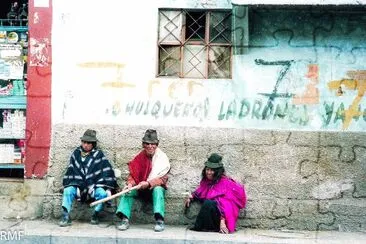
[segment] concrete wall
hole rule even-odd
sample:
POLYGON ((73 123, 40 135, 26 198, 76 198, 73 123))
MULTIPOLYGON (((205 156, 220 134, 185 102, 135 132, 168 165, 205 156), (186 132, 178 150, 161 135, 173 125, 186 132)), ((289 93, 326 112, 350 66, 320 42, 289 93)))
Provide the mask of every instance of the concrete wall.
MULTIPOLYGON (((226 170, 229 175, 245 184, 249 200, 246 210, 242 212, 239 222, 239 227, 260 228, 281 228, 314 230, 318 229, 353 230, 364 230, 366 226, 365 218, 366 202, 366 167, 364 163, 366 158, 366 133, 347 133, 272 131, 232 129, 220 129, 176 127, 157 127, 161 143, 161 147, 169 156, 172 167, 167 195, 167 224, 186 224, 192 222, 197 209, 183 216, 183 207, 184 193, 192 191, 199 182, 203 163, 210 153, 217 152, 223 155, 226 170)), ((78 125, 55 125, 54 130, 54 143, 48 179, 52 184, 44 209, 44 217, 58 217, 60 213, 60 199, 57 193, 61 185, 62 172, 66 167, 71 150, 79 143, 78 139, 87 127, 78 125)), ((122 183, 127 174, 127 162, 140 150, 141 140, 145 127, 135 127, 92 125, 99 133, 100 145, 116 167, 122 170, 122 183)), ((133 216, 133 222, 153 222, 151 207, 137 203, 133 216)), ((73 213, 79 218, 80 214, 73 213)))
MULTIPOLYGON (((211 152, 217 152, 223 155, 227 174, 245 184, 248 196, 248 206, 241 214, 238 225, 241 228, 274 228, 318 230, 364 231, 366 227, 365 217, 366 209, 366 146, 366 133, 301 132, 231 129, 217 129, 190 127, 156 127, 161 141, 161 147, 169 156, 172 167, 167 195, 166 220, 168 224, 185 224, 192 223, 199 207, 195 206, 185 216, 183 212, 184 193, 191 191, 197 186, 205 159, 211 152)), ((87 127, 83 125, 55 125, 52 150, 48 175, 42 180, 27 180, 23 183, 0 183, 0 202, 3 207, 0 214, 4 218, 60 218, 61 197, 60 190, 62 177, 71 152, 79 143, 79 138, 85 129, 91 127, 97 130, 101 148, 105 151, 115 167, 122 171, 122 176, 119 180, 122 184, 127 174, 127 163, 140 149, 141 139, 146 127, 92 125, 87 127)), ((151 206, 137 202, 133 214, 133 223, 144 223, 153 221, 151 206)), ((85 206, 76 204, 72 213, 72 218, 88 221, 91 211, 85 206)), ((114 208, 104 211, 104 223, 110 223, 114 217, 114 208)))

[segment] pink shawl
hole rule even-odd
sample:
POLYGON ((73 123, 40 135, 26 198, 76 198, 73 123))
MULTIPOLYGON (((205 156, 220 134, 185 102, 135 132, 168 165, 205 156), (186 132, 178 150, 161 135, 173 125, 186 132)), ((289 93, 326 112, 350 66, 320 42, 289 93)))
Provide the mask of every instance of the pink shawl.
POLYGON ((230 233, 235 231, 236 222, 238 218, 240 209, 244 208, 246 204, 246 193, 243 185, 226 176, 222 176, 222 177, 216 184, 212 185, 212 182, 206 179, 202 179, 198 188, 194 191, 193 195, 203 200, 213 200, 217 202, 218 209, 223 217, 225 218, 227 227, 230 233))

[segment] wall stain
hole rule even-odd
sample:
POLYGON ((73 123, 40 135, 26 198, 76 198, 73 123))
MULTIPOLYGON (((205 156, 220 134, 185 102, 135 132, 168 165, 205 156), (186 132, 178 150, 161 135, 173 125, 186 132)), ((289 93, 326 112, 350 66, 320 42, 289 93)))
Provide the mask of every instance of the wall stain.
POLYGON ((10 209, 17 212, 24 211, 28 209, 28 203, 26 199, 30 194, 31 189, 30 188, 29 186, 24 184, 15 191, 10 197, 8 204, 9 209, 10 209))

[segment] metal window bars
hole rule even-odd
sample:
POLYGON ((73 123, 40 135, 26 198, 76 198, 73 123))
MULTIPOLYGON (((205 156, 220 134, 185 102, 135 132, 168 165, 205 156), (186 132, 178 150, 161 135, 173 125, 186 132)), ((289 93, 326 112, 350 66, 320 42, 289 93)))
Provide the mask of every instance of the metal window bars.
POLYGON ((232 52, 231 29, 231 11, 227 10, 173 10, 159 9, 159 32, 158 36, 159 62, 157 76, 161 76, 187 78, 231 78, 231 60, 232 52))

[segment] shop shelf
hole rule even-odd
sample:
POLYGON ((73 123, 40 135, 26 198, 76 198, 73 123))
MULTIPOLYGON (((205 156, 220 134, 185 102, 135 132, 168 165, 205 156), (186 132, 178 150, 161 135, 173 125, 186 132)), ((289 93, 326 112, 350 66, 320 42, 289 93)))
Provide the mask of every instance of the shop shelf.
POLYGON ((0 163, 0 169, 24 169, 24 164, 14 164, 8 163, 4 164, 0 163))
POLYGON ((26 96, 0 96, 0 109, 26 109, 26 96))

